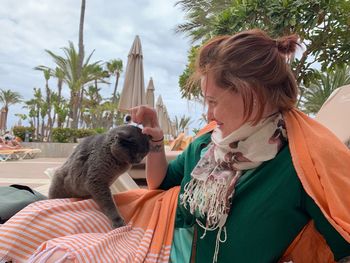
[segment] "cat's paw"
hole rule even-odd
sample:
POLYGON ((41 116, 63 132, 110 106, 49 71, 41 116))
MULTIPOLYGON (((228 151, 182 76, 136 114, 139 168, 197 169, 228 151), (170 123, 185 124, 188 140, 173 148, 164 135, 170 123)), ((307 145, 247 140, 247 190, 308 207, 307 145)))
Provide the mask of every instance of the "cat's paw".
POLYGON ((121 218, 117 218, 113 220, 112 223, 112 227, 114 228, 118 228, 126 225, 125 224, 125 223, 123 219, 121 218))

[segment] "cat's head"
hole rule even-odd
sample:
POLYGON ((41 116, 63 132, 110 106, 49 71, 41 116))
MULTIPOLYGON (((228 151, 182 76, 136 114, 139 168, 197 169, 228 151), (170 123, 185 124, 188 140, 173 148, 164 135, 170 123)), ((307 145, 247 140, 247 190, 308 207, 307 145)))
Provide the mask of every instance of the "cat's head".
POLYGON ((124 125, 116 127, 110 130, 107 135, 107 139, 111 142, 110 146, 112 155, 117 159, 133 164, 140 163, 144 157, 148 154, 149 150, 149 143, 150 137, 142 133, 140 128, 130 125, 124 125))

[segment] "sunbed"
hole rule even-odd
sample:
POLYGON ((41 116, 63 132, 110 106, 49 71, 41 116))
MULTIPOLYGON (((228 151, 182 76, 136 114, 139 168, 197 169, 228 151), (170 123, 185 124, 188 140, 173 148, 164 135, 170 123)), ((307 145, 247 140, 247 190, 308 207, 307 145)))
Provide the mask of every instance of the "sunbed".
POLYGON ((20 159, 20 155, 23 153, 24 153, 22 149, 0 149, 0 161, 15 160, 16 160, 20 159))

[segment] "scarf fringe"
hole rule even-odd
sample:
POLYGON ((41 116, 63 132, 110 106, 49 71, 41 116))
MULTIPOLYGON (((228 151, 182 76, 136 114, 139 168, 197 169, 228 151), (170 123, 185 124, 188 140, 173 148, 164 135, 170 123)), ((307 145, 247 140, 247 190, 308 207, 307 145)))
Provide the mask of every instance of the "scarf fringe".
POLYGON ((209 177, 206 181, 198 180, 193 178, 185 185, 184 192, 181 199, 181 203, 187 210, 189 205, 189 210, 191 214, 199 213, 200 217, 206 217, 206 223, 205 228, 208 230, 214 230, 219 226, 220 220, 223 214, 227 213, 227 186, 230 181, 223 178, 217 178, 209 177))

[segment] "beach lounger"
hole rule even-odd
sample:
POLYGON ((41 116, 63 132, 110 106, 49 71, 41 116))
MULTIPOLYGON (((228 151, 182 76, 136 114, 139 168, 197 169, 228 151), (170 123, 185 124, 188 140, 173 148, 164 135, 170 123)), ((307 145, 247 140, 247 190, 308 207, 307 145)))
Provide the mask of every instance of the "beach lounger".
POLYGON ((17 148, 19 149, 1 149, 0 152, 0 161, 16 160, 27 159, 32 159, 36 157, 38 155, 37 154, 41 153, 41 150, 39 149, 21 148, 17 148))
POLYGON ((1 150, 0 151, 0 161, 17 160, 21 158, 22 157, 20 157, 23 152, 21 149, 3 149, 1 150))
POLYGON ((350 122, 347 113, 350 113, 350 85, 346 85, 335 89, 323 105, 317 114, 315 119, 328 128, 343 142, 348 145, 350 144, 350 122))
POLYGON ((32 159, 36 157, 40 152, 41 154, 41 150, 40 149, 39 149, 24 148, 20 150, 23 150, 22 154, 21 159, 32 159))

